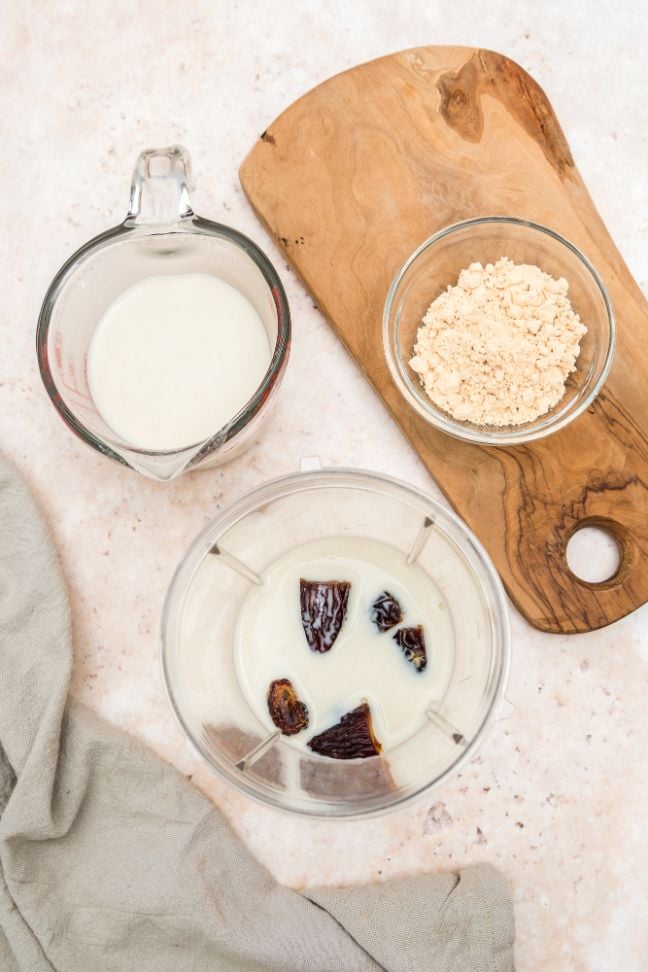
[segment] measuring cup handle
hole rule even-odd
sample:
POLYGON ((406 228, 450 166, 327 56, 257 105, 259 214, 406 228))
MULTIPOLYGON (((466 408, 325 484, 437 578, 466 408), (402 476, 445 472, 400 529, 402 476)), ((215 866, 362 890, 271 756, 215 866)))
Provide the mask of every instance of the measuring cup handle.
POLYGON ((177 144, 164 148, 144 150, 138 157, 132 176, 129 212, 126 220, 127 224, 138 223, 163 224, 177 221, 193 215, 189 197, 189 189, 191 185, 191 161, 188 151, 182 146, 177 144))

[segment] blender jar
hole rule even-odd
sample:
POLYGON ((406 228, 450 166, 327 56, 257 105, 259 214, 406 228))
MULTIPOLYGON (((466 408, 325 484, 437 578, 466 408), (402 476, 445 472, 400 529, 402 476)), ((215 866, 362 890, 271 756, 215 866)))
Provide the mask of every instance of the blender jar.
POLYGON ((167 481, 195 468, 222 463, 234 457, 250 444, 278 388, 288 357, 290 341, 290 315, 284 288, 270 261, 250 239, 233 229, 194 215, 189 202, 190 163, 187 151, 178 145, 140 153, 133 173, 129 212, 123 223, 88 242, 65 263, 49 287, 40 314, 37 332, 37 354, 42 379, 53 403, 63 420, 82 440, 102 454, 151 478, 167 481), (87 358, 90 342, 103 313, 121 293, 146 277, 185 273, 208 273, 235 287, 257 311, 267 332, 272 356, 263 380, 251 398, 228 422, 202 442, 188 443, 185 448, 161 451, 136 448, 110 430, 95 406, 87 381, 87 358))
POLYGON ((317 816, 344 817, 381 811, 398 805, 444 779, 471 755, 502 705, 510 654, 508 618, 503 587, 485 551, 464 524, 453 514, 424 493, 394 479, 364 471, 330 469, 293 475, 269 482, 233 504, 199 535, 175 574, 167 596, 162 623, 163 672, 170 700, 183 729, 203 757, 221 776, 247 794, 275 807, 317 816), (255 586, 263 582, 264 571, 286 553, 310 541, 347 535, 375 541, 396 549, 406 563, 416 562, 429 576, 444 601, 449 623, 450 675, 443 693, 425 713, 422 728, 380 755, 366 759, 335 760, 305 752, 261 720, 248 703, 236 673, 235 634, 242 605, 255 586))

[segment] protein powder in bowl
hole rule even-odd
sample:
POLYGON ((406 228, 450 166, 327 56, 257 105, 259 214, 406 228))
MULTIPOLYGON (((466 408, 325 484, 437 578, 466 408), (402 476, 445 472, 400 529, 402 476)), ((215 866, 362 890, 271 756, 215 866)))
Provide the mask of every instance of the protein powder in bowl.
POLYGON ((408 259, 392 283, 385 306, 383 324, 385 355, 392 375, 403 397, 432 425, 456 437, 483 444, 508 445, 538 439, 566 426, 587 408, 604 383, 613 359, 616 327, 610 300, 598 273, 576 247, 546 227, 513 218, 491 216, 456 224, 431 237, 408 259))

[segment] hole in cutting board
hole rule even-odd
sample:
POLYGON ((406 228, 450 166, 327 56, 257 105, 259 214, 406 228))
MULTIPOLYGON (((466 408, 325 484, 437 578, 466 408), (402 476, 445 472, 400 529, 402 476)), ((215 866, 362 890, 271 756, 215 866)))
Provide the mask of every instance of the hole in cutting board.
POLYGON ((566 558, 570 570, 579 580, 592 584, 603 583, 613 578, 620 568, 622 557, 622 550, 619 541, 611 530, 601 526, 587 525, 576 530, 567 543, 566 558))

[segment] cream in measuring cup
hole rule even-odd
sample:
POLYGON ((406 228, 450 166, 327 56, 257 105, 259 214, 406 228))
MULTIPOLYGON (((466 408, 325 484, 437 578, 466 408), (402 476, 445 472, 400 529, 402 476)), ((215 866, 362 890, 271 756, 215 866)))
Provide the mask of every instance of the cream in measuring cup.
POLYGON ((271 361, 271 349, 261 317, 245 296, 228 282, 207 273, 149 276, 126 290, 107 309, 98 324, 90 344, 88 358, 88 383, 94 403, 110 428, 126 441, 145 449, 172 450, 203 441, 223 426, 246 404, 262 381, 271 361))
POLYGON ((141 152, 133 174, 129 212, 124 222, 86 244, 66 262, 48 289, 38 322, 37 349, 41 375, 52 402, 70 429, 99 452, 150 477, 166 482, 193 468, 225 462, 250 444, 277 390, 287 362, 290 340, 290 317, 286 296, 278 275, 262 251, 241 232, 194 215, 189 202, 189 156, 181 146, 141 152))

